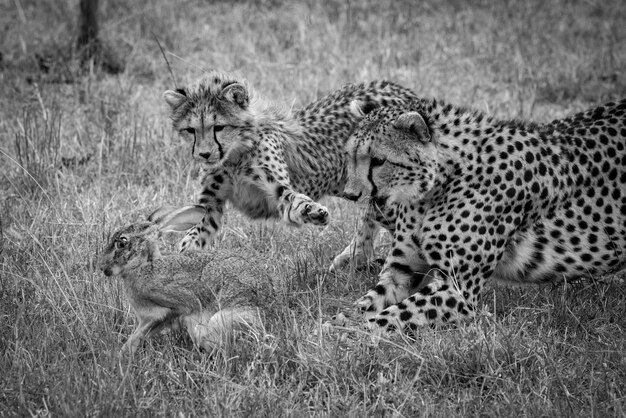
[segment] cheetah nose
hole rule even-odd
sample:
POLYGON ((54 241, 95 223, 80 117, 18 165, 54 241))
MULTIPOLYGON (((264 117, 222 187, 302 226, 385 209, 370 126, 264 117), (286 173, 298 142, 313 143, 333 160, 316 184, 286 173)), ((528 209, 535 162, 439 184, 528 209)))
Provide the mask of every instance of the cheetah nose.
POLYGON ((209 152, 200 152, 202 153, 197 154, 201 157, 205 159, 208 159, 210 157, 211 153, 209 152))
POLYGON ((348 200, 355 201, 356 201, 361 197, 362 193, 360 191, 358 195, 352 193, 346 192, 345 191, 342 195, 342 197, 348 200))

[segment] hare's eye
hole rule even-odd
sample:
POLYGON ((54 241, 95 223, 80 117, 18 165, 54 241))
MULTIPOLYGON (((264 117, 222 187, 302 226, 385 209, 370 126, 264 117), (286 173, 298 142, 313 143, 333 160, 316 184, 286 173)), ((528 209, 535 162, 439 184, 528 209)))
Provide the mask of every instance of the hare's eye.
POLYGON ((128 239, 125 237, 120 237, 116 242, 116 247, 119 249, 125 248, 126 247, 128 243, 128 239))
POLYGON ((220 132, 226 127, 223 125, 217 125, 213 127, 214 131, 215 132, 220 132))

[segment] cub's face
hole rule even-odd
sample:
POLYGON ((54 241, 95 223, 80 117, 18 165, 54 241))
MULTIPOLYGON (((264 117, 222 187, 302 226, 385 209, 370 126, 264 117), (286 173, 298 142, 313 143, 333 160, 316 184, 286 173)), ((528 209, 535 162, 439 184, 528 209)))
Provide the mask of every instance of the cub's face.
POLYGON ((420 200, 433 188, 437 169, 437 154, 430 129, 418 111, 407 111, 407 107, 382 107, 371 110, 367 103, 353 102, 352 111, 357 114, 361 113, 363 118, 350 138, 346 147, 348 171, 348 180, 344 190, 344 197, 356 201, 364 202, 370 200, 403 202, 420 200))
POLYGON ((252 146, 244 140, 241 134, 241 129, 251 125, 253 117, 249 110, 249 92, 245 82, 223 73, 213 71, 206 74, 194 83, 183 88, 164 92, 163 97, 170 107, 173 126, 190 145, 193 158, 197 161, 211 166, 230 161, 236 161, 252 146))

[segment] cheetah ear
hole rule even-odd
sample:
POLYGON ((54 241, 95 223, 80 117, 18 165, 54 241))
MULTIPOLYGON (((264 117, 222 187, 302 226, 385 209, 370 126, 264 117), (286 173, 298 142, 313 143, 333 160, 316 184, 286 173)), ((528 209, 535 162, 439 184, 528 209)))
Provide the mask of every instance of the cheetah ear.
POLYGON ((353 115, 359 118, 363 118, 363 117, 371 112, 375 109, 379 107, 378 104, 372 101, 357 100, 353 100, 350 104, 350 110, 353 115))
POLYGON ((187 96, 184 89, 178 89, 174 90, 168 90, 163 93, 163 97, 167 104, 173 109, 177 108, 187 100, 187 96))
POLYGON ((430 142, 431 138, 431 134, 430 130, 422 116, 417 112, 408 112, 400 115, 393 125, 397 128, 417 136, 418 140, 425 143, 430 142))
POLYGON ((191 205, 178 208, 176 207, 165 206, 158 209, 148 216, 148 221, 152 222, 158 225, 160 231, 165 232, 173 231, 178 232, 187 231, 201 221, 206 213, 206 209, 202 206, 196 205, 191 205))
POLYGON ((242 109, 246 109, 248 107, 249 99, 248 92, 244 85, 240 83, 234 83, 224 87, 221 93, 224 98, 239 105, 242 109))

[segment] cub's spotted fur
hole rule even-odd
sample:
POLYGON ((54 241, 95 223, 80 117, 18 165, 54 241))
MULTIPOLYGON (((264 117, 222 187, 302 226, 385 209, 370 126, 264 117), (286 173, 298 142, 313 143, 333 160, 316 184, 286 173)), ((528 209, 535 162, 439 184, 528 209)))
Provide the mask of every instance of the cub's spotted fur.
MULTIPOLYGON (((266 103, 258 97, 246 82, 229 74, 214 71, 204 75, 201 79, 183 89, 166 91, 163 96, 170 107, 173 127, 192 142, 193 157, 204 165, 204 172, 199 201, 208 211, 200 224, 190 230, 181 243, 181 250, 205 248, 220 225, 225 201, 229 200, 238 209, 249 217, 258 219, 281 218, 287 223, 297 225, 308 223, 323 225, 330 220, 327 209, 315 201, 325 195, 338 195, 342 192, 346 179, 344 146, 359 118, 350 111, 350 103, 354 100, 364 100, 375 105, 406 104, 416 98, 411 91, 391 82, 381 81, 348 85, 324 97, 293 113, 274 105, 266 103)), ((333 266, 337 267, 347 262, 355 254, 357 263, 364 262, 372 254, 372 238, 378 227, 377 218, 387 226, 393 222, 394 208, 384 208, 383 213, 368 209, 361 230, 343 253, 336 257, 333 266)))
POLYGON ((385 330, 462 320, 473 316, 485 281, 491 279, 520 283, 540 283, 608 273, 624 267, 626 258, 626 101, 612 102, 546 125, 501 121, 477 112, 466 110, 433 100, 418 100, 408 105, 382 107, 368 113, 369 104, 355 103, 355 110, 367 114, 349 140, 349 179, 344 193, 353 199, 386 205, 397 201, 403 205, 396 218, 393 246, 375 287, 357 302, 374 328, 385 330))

